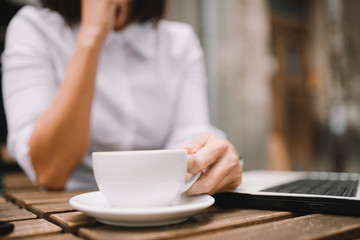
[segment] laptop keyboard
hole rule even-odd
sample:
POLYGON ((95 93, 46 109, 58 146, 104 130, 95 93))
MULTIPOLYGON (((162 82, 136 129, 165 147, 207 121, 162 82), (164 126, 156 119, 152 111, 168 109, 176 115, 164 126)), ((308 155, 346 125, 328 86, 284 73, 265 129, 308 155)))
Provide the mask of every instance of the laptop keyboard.
POLYGON ((303 179, 284 184, 269 188, 261 191, 264 192, 270 192, 289 193, 306 194, 323 195, 338 196, 351 197, 355 197, 357 192, 358 184, 358 180, 330 180, 308 179, 303 179))

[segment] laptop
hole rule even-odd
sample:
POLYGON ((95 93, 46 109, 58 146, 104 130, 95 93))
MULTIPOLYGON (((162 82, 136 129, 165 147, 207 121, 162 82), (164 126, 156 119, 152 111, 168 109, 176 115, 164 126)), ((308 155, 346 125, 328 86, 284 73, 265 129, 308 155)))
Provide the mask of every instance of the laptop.
POLYGON ((243 172, 242 184, 235 189, 231 191, 223 193, 215 194, 216 204, 224 206, 246 208, 256 208, 276 210, 293 211, 312 213, 324 213, 360 216, 360 194, 359 185, 360 175, 356 173, 315 172, 297 172, 259 170, 255 171, 243 172))

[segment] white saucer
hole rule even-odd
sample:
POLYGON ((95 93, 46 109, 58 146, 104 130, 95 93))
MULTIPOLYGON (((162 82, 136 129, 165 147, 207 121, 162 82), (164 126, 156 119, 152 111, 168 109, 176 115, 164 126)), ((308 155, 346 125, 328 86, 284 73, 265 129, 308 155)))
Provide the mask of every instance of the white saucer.
POLYGON ((150 226, 157 226, 173 224, 187 220, 190 216, 200 212, 214 203, 214 198, 209 195, 204 195, 188 196, 182 195, 170 206, 146 208, 126 208, 112 207, 99 191, 81 194, 73 197, 69 200, 70 205, 76 209, 82 211, 88 215, 96 218, 100 222, 111 225, 120 226, 131 226, 135 227, 150 226))

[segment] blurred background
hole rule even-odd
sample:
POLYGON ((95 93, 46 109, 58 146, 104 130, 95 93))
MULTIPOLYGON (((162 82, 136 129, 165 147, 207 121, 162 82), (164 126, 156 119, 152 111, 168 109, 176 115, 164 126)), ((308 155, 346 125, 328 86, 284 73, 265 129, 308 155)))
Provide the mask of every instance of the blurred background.
MULTIPOLYGON (((245 170, 258 169, 340 171, 360 172, 360 53, 360 1, 355 0, 193 0, 168 0, 166 19, 184 22, 192 25, 200 40, 204 50, 209 82, 208 89, 210 106, 211 120, 214 125, 225 131, 245 161, 245 170)), ((4 39, 7 23, 19 8, 25 4, 37 5, 37 0, 0 0, 0 51, 3 50, 4 39)), ((6 154, 6 122, 4 118, 1 103, 0 112, 1 121, 0 138, 2 145, 2 159, 7 169, 16 169, 16 166, 6 154)))

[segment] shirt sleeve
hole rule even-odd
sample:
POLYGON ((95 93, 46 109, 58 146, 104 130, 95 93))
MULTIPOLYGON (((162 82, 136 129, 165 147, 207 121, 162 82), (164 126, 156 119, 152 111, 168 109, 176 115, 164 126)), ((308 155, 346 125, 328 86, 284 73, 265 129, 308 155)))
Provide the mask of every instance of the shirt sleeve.
POLYGON ((22 9, 11 21, 7 30, 6 36, 5 49, 2 56, 3 74, 3 90, 4 104, 8 127, 8 133, 7 146, 9 153, 19 164, 32 181, 36 181, 36 176, 29 154, 29 142, 35 121, 49 106, 56 93, 57 88, 50 58, 46 49, 47 45, 46 37, 39 27, 32 19, 29 11, 22 9))
POLYGON ((226 137, 224 132, 210 124, 208 108, 207 89, 207 82, 204 63, 203 51, 197 37, 191 27, 188 33, 188 42, 184 54, 184 66, 182 76, 181 78, 180 91, 175 113, 174 124, 172 132, 168 142, 167 143, 166 148, 178 148, 183 146, 189 142, 194 137, 199 134, 206 133, 211 133, 221 137, 226 137))

